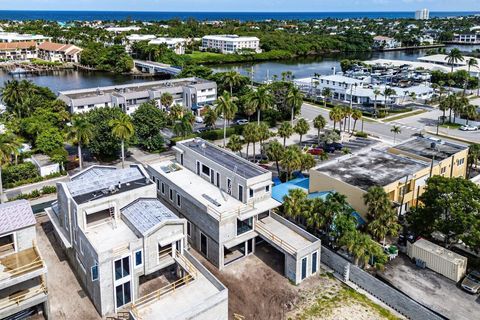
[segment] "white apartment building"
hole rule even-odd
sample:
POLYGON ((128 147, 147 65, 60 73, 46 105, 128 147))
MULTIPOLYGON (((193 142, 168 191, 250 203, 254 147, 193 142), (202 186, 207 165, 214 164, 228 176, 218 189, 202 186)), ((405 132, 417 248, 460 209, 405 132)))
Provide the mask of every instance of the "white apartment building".
POLYGON ((417 10, 415 13, 415 19, 418 20, 429 20, 429 15, 430 13, 428 9, 424 8, 425 9, 417 10))
POLYGON ((15 42, 32 42, 32 41, 38 44, 39 44, 45 41, 50 41, 51 39, 50 37, 42 36, 44 35, 26 34, 22 34, 11 32, 0 32, 0 43, 3 43, 8 42, 6 43, 15 42))
POLYGON ((0 43, 0 60, 17 60, 22 61, 37 58, 37 43, 33 41, 27 42, 8 42, 0 43))
POLYGON ((185 219, 181 219, 157 199, 157 190, 142 165, 133 165, 125 169, 103 166, 95 166, 88 168, 73 176, 70 182, 62 182, 57 184, 58 201, 46 210, 54 228, 54 233, 65 252, 76 275, 101 317, 111 316, 115 319, 149 320, 196 319, 209 319, 228 320, 228 290, 186 250, 187 224, 185 219))
POLYGON ((374 42, 374 47, 376 48, 385 49, 389 49, 401 47, 401 42, 398 41, 393 38, 384 36, 376 36, 373 38, 374 42))
POLYGON ((134 43, 142 41, 149 41, 156 38, 156 36, 155 35, 151 35, 145 34, 147 35, 141 34, 131 34, 126 37, 128 43, 134 43))
POLYGON ((176 79, 161 81, 156 81, 123 85, 84 89, 65 91, 59 92, 59 99, 65 102, 69 108, 72 114, 86 112, 95 108, 110 107, 119 107, 126 113, 130 115, 134 113, 142 103, 152 100, 156 101, 159 108, 167 109, 171 106, 162 106, 160 100, 163 93, 170 93, 173 97, 173 104, 181 105, 198 115, 205 106, 213 104, 217 98, 217 84, 213 81, 193 77, 191 78, 176 79))
POLYGON ((166 45, 166 46, 177 54, 181 55, 185 54, 185 47, 187 43, 188 40, 184 38, 156 38, 149 41, 150 46, 151 45, 166 45))
POLYGON ((218 50, 219 52, 228 54, 235 53, 242 50, 251 50, 258 53, 261 52, 260 45, 260 40, 256 37, 247 37, 235 35, 209 35, 202 38, 202 46, 199 48, 202 50, 218 50))
POLYGON ((451 41, 457 43, 462 44, 480 44, 480 33, 473 33, 469 34, 455 34, 453 40, 451 41))

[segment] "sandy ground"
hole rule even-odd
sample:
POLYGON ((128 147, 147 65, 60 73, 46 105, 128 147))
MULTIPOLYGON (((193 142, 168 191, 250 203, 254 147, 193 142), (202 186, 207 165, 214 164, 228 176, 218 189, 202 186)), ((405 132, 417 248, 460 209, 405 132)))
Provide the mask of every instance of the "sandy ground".
POLYGON ((368 305, 345 296, 340 295, 344 293, 345 287, 340 281, 325 274, 312 277, 297 286, 293 285, 290 281, 283 276, 283 256, 269 246, 257 246, 255 255, 251 255, 228 266, 223 271, 218 271, 214 266, 193 250, 190 251, 229 289, 229 313, 230 319, 236 319, 235 315, 243 316, 245 320, 260 319, 264 320, 271 319, 319 319, 370 320, 385 319, 375 309, 368 305), (321 316, 305 316, 306 311, 316 307, 318 300, 329 307, 321 310, 321 316), (337 304, 329 300, 335 301, 341 299, 337 304))
POLYGON ((71 320, 92 320, 101 319, 90 300, 83 290, 74 275, 67 261, 67 258, 61 249, 53 234, 53 227, 47 216, 37 216, 37 244, 43 259, 46 263, 48 271, 47 276, 47 283, 49 295, 50 311, 51 319, 60 320, 66 319, 71 320))

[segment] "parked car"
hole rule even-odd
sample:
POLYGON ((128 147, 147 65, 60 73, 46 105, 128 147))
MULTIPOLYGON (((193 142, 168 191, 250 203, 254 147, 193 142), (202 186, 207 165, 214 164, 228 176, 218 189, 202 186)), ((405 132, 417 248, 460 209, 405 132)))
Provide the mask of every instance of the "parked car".
POLYGON ((330 153, 334 153, 336 150, 335 146, 332 144, 326 144, 323 149, 324 149, 325 152, 330 153))
POLYGON ((194 131, 195 133, 200 134, 206 131, 208 131, 212 129, 213 128, 206 127, 202 127, 204 128, 200 128, 194 131))
POLYGON ((249 121, 246 119, 239 119, 234 122, 238 125, 244 125, 248 123, 249 121))
POLYGON ((464 125, 460 127, 460 130, 465 131, 477 131, 479 128, 475 126, 468 125, 464 125))
POLYGON ((204 120, 203 119, 201 116, 196 116, 195 118, 195 122, 198 123, 203 123, 204 120))
POLYGON ((314 155, 320 155, 324 153, 324 150, 321 148, 312 148, 308 150, 307 149, 307 153, 314 155))
POLYGON ((476 271, 473 271, 467 275, 463 280, 461 284, 462 289, 470 293, 476 294, 480 292, 480 272, 476 271))
POLYGON ((341 143, 336 142, 332 143, 332 144, 336 150, 342 150, 343 148, 343 144, 341 143))

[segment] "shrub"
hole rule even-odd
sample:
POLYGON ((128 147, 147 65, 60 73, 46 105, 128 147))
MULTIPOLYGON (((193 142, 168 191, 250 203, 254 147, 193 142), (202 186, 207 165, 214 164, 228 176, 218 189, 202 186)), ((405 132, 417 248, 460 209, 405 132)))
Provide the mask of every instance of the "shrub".
MULTIPOLYGON (((218 129, 202 132, 200 135, 201 138, 207 140, 218 140, 223 139, 224 133, 223 127, 218 129)), ((243 126, 232 126, 227 128, 226 132, 226 136, 228 137, 234 134, 238 135, 242 135, 243 133, 243 126)))
POLYGON ((44 194, 50 194, 55 193, 57 189, 56 186, 44 186, 43 188, 42 186, 41 193, 44 194))
POLYGON ((25 162, 17 165, 12 165, 5 168, 3 172, 3 185, 8 187, 9 184, 13 184, 25 180, 34 180, 39 177, 37 169, 33 163, 29 162, 25 162))
POLYGON ((355 135, 355 137, 367 138, 368 136, 369 135, 365 132, 361 131, 360 132, 356 132, 355 135))

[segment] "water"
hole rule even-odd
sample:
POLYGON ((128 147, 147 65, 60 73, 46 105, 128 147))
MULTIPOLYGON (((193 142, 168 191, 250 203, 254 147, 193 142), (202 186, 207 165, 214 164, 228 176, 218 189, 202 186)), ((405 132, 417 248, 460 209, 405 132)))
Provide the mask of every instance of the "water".
MULTIPOLYGON (((4 10, 0 10, 0 20, 32 20, 41 19, 55 21, 65 22, 77 20, 89 21, 98 20, 124 20, 129 19, 143 21, 154 21, 167 20, 177 18, 183 20, 190 18, 194 18, 198 20, 217 20, 232 19, 244 21, 259 21, 268 19, 281 20, 307 20, 331 18, 335 19, 376 18, 387 18, 391 19, 404 18, 414 18, 414 12, 152 12, 118 11, 44 11, 38 10, 34 11, 4 10)), ((474 12, 430 12, 430 17, 452 17, 478 14, 480 12, 474 12)))
MULTIPOLYGON (((217 72, 221 72, 231 70, 235 70, 245 75, 249 75, 253 66, 254 76, 255 80, 260 82, 267 80, 267 72, 271 80, 275 74, 280 80, 282 72, 291 71, 296 78, 300 78, 312 76, 317 72, 324 75, 332 73, 332 67, 340 71, 340 61, 347 58, 352 59, 366 60, 375 59, 393 59, 400 60, 415 61, 418 57, 426 55, 426 50, 411 50, 409 51, 397 51, 362 53, 356 53, 345 55, 338 54, 333 56, 298 58, 290 60, 273 61, 250 63, 244 63, 220 65, 214 65, 210 66, 217 72)), ((92 88, 104 86, 111 86, 130 83, 149 81, 149 79, 134 78, 130 76, 103 72, 89 72, 68 70, 70 71, 60 71, 38 76, 20 77, 16 76, 17 79, 27 79, 32 81, 38 85, 48 87, 54 92, 86 88, 92 88)), ((0 86, 7 80, 13 79, 14 77, 5 72, 0 70, 0 86)), ((474 49, 480 49, 480 46, 462 46, 461 50, 470 51, 474 49)), ((451 48, 447 46, 447 51, 451 48)))

